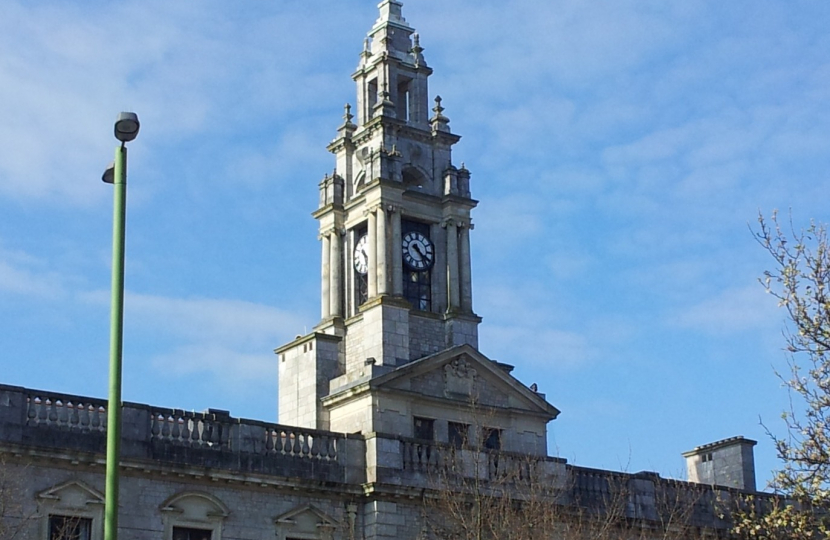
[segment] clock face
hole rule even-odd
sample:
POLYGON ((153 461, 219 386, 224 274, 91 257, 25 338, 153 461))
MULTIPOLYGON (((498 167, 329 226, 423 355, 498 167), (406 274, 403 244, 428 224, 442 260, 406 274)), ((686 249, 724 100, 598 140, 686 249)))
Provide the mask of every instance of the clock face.
POLYGON ((358 240, 355 247, 353 257, 355 270, 360 274, 366 274, 368 270, 368 256, 367 249, 368 237, 364 233, 358 240))
POLYGON ((434 246, 430 240, 424 234, 417 232, 410 232, 403 236, 402 243, 403 259, 405 264, 414 271, 425 271, 431 268, 434 262, 435 254, 434 246))

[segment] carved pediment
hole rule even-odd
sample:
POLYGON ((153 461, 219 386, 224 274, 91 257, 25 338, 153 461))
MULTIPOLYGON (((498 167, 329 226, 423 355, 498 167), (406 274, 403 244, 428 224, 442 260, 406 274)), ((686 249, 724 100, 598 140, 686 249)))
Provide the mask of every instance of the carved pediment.
POLYGON ((537 393, 531 390, 510 375, 495 362, 490 360, 469 345, 462 345, 415 361, 374 379, 369 386, 374 388, 418 394, 427 397, 468 402, 475 401, 485 406, 507 407, 526 410, 530 412, 548 414, 553 419, 560 412, 537 393))
POLYGON ((276 517, 274 521, 278 528, 278 539, 289 538, 293 535, 326 539, 330 539, 340 523, 313 505, 304 505, 276 517))
POLYGON ((455 394, 470 396, 475 394, 476 390, 476 383, 478 376, 478 372, 472 364, 468 361, 463 354, 444 365, 443 369, 445 393, 448 396, 455 394))
POLYGON ((37 494, 38 499, 44 501, 52 501, 63 506, 80 507, 92 505, 104 505, 104 494, 81 481, 77 480, 72 480, 58 485, 43 491, 37 494))

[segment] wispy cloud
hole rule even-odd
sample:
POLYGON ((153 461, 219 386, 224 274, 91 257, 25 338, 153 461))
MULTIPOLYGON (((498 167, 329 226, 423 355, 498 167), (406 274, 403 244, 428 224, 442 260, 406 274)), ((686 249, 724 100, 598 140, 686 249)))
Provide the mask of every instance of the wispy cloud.
MULTIPOLYGON (((125 296, 125 324, 130 335, 143 336, 139 341, 146 341, 149 347, 140 347, 138 354, 147 357, 157 372, 168 377, 184 378, 194 374, 208 375, 220 380, 233 381, 237 391, 245 387, 240 383, 267 380, 274 386, 276 379, 276 362, 271 350, 277 345, 304 331, 302 316, 265 305, 235 300, 200 298, 173 298, 132 293, 125 296), (273 377, 264 376, 270 373, 273 377)), ((100 305, 107 303, 110 294, 100 291, 81 294, 82 300, 100 305)))

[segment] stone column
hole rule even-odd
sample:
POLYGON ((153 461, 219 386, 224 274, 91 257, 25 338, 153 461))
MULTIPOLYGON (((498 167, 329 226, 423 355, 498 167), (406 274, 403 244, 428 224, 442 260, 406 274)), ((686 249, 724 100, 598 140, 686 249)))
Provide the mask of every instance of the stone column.
POLYGON ((449 294, 448 301, 448 311, 456 311, 460 306, 459 275, 458 269, 459 265, 458 248, 458 241, 457 226, 454 220, 450 219, 446 221, 447 243, 447 267, 448 289, 449 294))
POLYGON ((331 253, 330 258, 331 277, 330 290, 331 303, 330 304, 330 316, 342 317, 342 304, 341 295, 343 289, 341 275, 342 264, 341 255, 341 243, 342 239, 338 231, 336 230, 331 233, 330 238, 331 253))
POLYGON ((331 256, 330 240, 328 234, 324 233, 320 237, 322 244, 321 285, 322 283, 321 298, 321 318, 324 320, 329 318, 331 313, 330 310, 331 303, 330 294, 330 254, 331 256))
POLYGON ((386 212, 382 204, 376 209, 377 241, 377 293, 380 295, 386 294, 388 290, 387 259, 386 221, 386 212))
POLYGON ((459 252, 460 256, 459 271, 461 304, 462 311, 466 313, 472 312, 471 266, 470 249, 470 230, 472 225, 468 223, 462 223, 460 227, 459 252))
POLYGON ((367 243, 368 258, 367 283, 367 294, 370 299, 377 296, 377 282, 376 278, 377 260, 377 233, 376 216, 374 210, 369 210, 368 215, 367 232, 368 236, 367 243))
POLYGON ((391 214, 391 224, 392 228, 391 249, 392 281, 392 291, 394 296, 402 296, 403 292, 402 245, 401 218, 401 212, 399 207, 393 207, 391 214))

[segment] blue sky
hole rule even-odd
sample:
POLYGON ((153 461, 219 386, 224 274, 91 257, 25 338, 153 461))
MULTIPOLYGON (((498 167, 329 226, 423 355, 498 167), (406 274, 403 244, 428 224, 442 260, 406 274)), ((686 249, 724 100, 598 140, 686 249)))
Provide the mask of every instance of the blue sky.
MULTIPOLYGON (((576 464, 684 476, 682 450, 738 434, 759 440, 756 451, 759 479, 766 480, 777 462, 758 416, 776 433, 787 398, 772 370, 786 366, 781 333, 784 315, 756 281, 771 262, 749 232, 759 212, 790 211, 796 224, 828 219, 827 194, 830 189, 830 4, 823 2, 736 0, 724 2, 465 0, 408 0, 403 15, 419 32, 427 61, 434 69, 429 93, 441 95, 453 130, 463 136, 453 156, 471 170, 473 196, 479 200, 472 239, 475 310, 482 316, 480 349, 491 358, 516 365, 515 375, 527 384, 534 382, 563 413, 550 426, 551 451, 576 464)), ((142 120, 141 135, 130 145, 123 399, 186 409, 224 408, 241 417, 275 421, 277 381, 274 348, 311 329, 319 318, 319 247, 316 234, 317 183, 335 164, 324 148, 341 122, 343 103, 356 101, 352 75, 364 37, 377 15, 375 0, 290 0, 278 2, 40 1, 7 0, 0 8, 0 337, 0 382, 98 397, 106 396, 112 190, 99 179, 115 148, 111 125, 119 110, 135 110, 142 120)))

